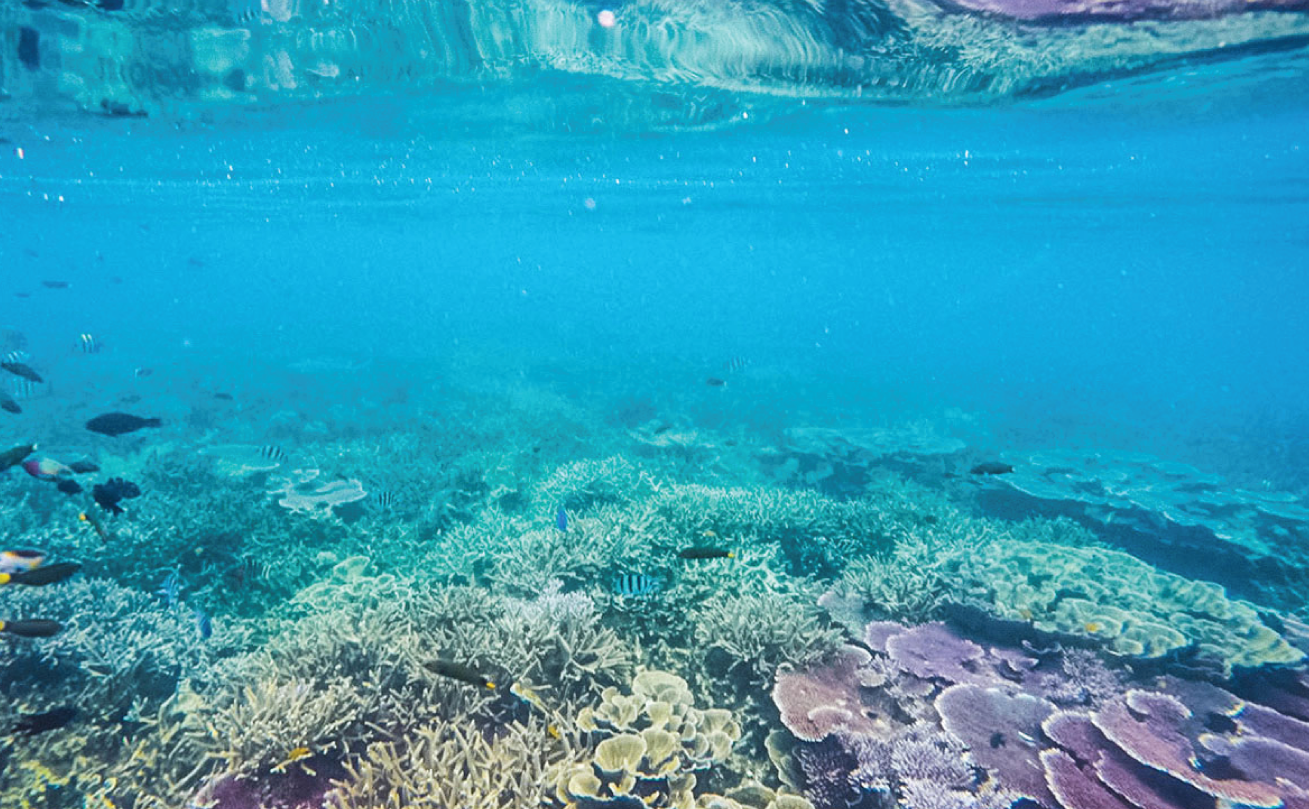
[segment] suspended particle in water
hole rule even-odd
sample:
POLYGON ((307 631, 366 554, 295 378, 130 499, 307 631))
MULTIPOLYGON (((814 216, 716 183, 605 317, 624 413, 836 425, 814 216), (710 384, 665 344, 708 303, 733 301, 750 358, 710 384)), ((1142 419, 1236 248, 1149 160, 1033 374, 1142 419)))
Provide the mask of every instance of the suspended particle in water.
POLYGON ((616 14, 611 10, 605 9, 598 12, 596 19, 599 25, 604 28, 613 28, 616 24, 616 14))

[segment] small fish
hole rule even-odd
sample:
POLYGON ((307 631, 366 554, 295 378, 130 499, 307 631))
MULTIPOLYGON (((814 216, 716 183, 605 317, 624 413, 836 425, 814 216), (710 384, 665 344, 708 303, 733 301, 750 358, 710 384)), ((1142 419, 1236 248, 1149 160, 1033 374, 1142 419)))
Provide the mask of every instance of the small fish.
POLYGON ((0 362, 17 363, 26 363, 30 358, 30 354, 22 350, 14 350, 0 356, 0 362))
POLYGON ((28 445, 20 445, 0 453, 0 471, 3 471, 21 463, 36 450, 37 445, 32 444, 28 445))
POLYGON ((56 621, 41 619, 27 619, 7 621, 0 620, 0 633, 6 633, 18 637, 33 638, 50 637, 62 630, 62 625, 56 621))
POLYGON ((389 510, 395 507, 397 502, 397 498, 395 494, 388 490, 381 490, 374 494, 372 500, 375 506, 381 510, 389 510))
POLYGON ((37 372, 24 362, 18 362, 4 361, 0 363, 0 368, 19 377, 40 384, 45 380, 37 372))
POLYGON ((217 400, 224 401, 233 401, 234 398, 231 394, 222 392, 217 393, 213 394, 213 398, 217 400))
POLYGON ((46 457, 25 460, 22 464, 22 468, 32 477, 45 481, 52 481, 73 474, 71 468, 53 459, 46 457))
POLYGON ((548 709, 544 702, 535 691, 526 684, 520 681, 516 681, 510 685, 510 693, 543 713, 548 713, 548 709))
POLYGON ((93 432, 115 437, 133 432, 145 428, 157 428, 162 426, 162 420, 158 418, 145 418, 121 412, 110 412, 91 419, 85 425, 87 429, 93 432))
POLYGON ((282 449, 275 445, 264 445, 258 449, 258 455, 263 459, 277 463, 284 463, 288 457, 287 453, 282 449))
POLYGON ((104 483, 95 485, 92 490, 92 496, 95 502, 102 508, 114 514, 122 514, 125 510, 118 504, 124 499, 130 499, 140 496, 141 491, 135 483, 116 477, 110 479, 104 483))
POLYGON ((723 369, 729 373, 735 373, 741 371, 751 363, 747 358, 739 356, 735 356, 724 362, 723 369))
POLYGON ((72 479, 62 479, 57 481, 56 486, 57 490, 67 495, 73 495, 80 494, 83 490, 82 486, 72 479))
POLYGON ((51 289, 67 289, 71 287, 71 282, 60 280, 42 280, 41 283, 43 287, 51 289))
POLYGON ((1014 467, 1009 464, 991 461, 977 464, 970 469, 970 473, 974 475, 997 475, 1011 473, 1014 471, 1014 467))
POLYGON ((1084 624, 1084 630, 1090 633, 1097 633, 1103 630, 1103 626, 1097 622, 1088 622, 1084 624))
POLYGON ((146 367, 135 367, 133 373, 134 378, 147 378, 153 375, 154 372, 152 368, 146 367))
POLYGON ((82 459, 74 462, 67 466, 74 474, 86 474, 100 471, 100 467, 92 461, 82 459))
POLYGON ((79 342, 76 348, 84 354, 98 354, 102 346, 91 333, 83 333, 79 335, 79 342))
POLYGON ((225 583, 233 589, 239 589, 255 581, 260 574, 260 567, 256 559, 247 555, 235 564, 223 571, 222 576, 225 583))
POLYGON ((193 612, 193 619, 199 636, 201 640, 206 640, 210 638, 213 632, 212 619, 207 613, 197 607, 193 612))
POLYGON ((78 712, 76 708, 70 707, 61 707, 42 713, 21 715, 15 727, 15 732, 30 736, 64 727, 76 717, 78 712))
POLYGON ((278 764, 271 768, 271 772, 278 773, 285 772, 286 768, 290 765, 312 756, 312 752, 310 748, 306 746, 299 746, 288 751, 284 760, 278 764))
POLYGON ((425 667, 436 674, 476 686, 491 689, 496 687, 495 683, 471 668, 457 663, 438 659, 424 663, 425 667))
POLYGON ((566 510, 563 506, 560 506, 556 514, 555 525, 558 530, 562 532, 566 532, 568 528, 568 516, 566 510))
POLYGON ((643 597, 654 595, 659 592, 661 588, 660 581, 649 575, 637 573, 626 573, 621 575, 615 580, 614 591, 618 596, 643 597))
POLYGON ((83 512, 78 515, 79 520, 90 524, 102 541, 107 541, 111 538, 111 534, 107 531, 95 516, 86 512, 83 512))
POLYGON ((178 602, 181 586, 181 581, 179 572, 174 569, 166 578, 162 584, 154 593, 163 598, 169 607, 175 606, 178 602))
POLYGON ((726 380, 716 377, 708 377, 705 381, 708 386, 713 387, 726 387, 726 380))
POLYGON ((15 414, 22 414, 22 409, 18 402, 8 394, 0 390, 0 408, 8 412, 15 414))
POLYGON ((677 556, 682 559, 693 560, 727 558, 735 558, 735 553, 722 548, 707 546, 693 546, 679 550, 677 556))
POLYGON ((35 397, 37 390, 37 384, 28 379, 15 377, 10 378, 10 393, 15 400, 29 400, 35 397))
POLYGON ((30 570, 0 574, 0 585, 15 584, 20 584, 28 586, 42 586, 58 583, 66 580, 76 573, 81 567, 81 563, 69 562, 40 566, 30 570))
POLYGON ((12 549, 0 551, 0 574, 32 570, 43 564, 47 557, 44 552, 33 549, 12 549))

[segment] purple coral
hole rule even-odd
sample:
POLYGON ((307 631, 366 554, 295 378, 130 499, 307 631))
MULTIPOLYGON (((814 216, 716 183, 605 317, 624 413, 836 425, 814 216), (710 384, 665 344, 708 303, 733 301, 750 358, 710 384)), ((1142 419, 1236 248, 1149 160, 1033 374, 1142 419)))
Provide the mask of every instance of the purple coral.
POLYGON ((846 654, 832 666, 780 677, 774 694, 789 729, 824 739, 822 750, 805 752, 815 802, 833 800, 848 786, 847 801, 927 809, 997 805, 1021 795, 1050 809, 1200 809, 1238 803, 1252 807, 1309 808, 1309 676, 1302 672, 1267 672, 1242 679, 1236 686, 1265 700, 1247 701, 1210 683, 1163 677, 1151 681, 1153 689, 1126 690, 1125 675, 1109 670, 1093 652, 1054 648, 1036 660, 1020 649, 982 645, 963 639, 941 623, 909 628, 875 622, 863 634, 874 654, 846 654), (843 781, 833 768, 850 766, 843 781))
POLYGON ((1054 801, 1046 785, 1039 757, 1041 725, 1055 708, 1049 701, 1027 694, 1013 694, 999 688, 960 684, 945 689, 935 701, 943 728, 967 747, 978 764, 987 768, 1006 789, 1047 805, 1054 801))
POLYGON ((1165 773, 1216 798, 1257 807, 1275 807, 1283 803, 1277 790, 1266 784, 1230 779, 1215 779, 1196 769, 1191 763, 1197 756, 1191 743, 1178 728, 1179 723, 1190 717, 1190 710, 1176 698, 1166 694, 1131 691, 1124 702, 1112 702, 1092 714, 1093 722, 1105 737, 1134 760, 1151 768, 1165 773))
POLYGON ((220 809, 318 809, 331 801, 331 794, 336 787, 334 781, 343 780, 349 776, 340 763, 322 755, 304 760, 303 765, 290 768, 285 773, 268 773, 255 777, 225 775, 213 778, 204 785, 188 805, 202 805, 220 809))
POLYGON ((858 801, 858 791, 851 783, 851 774, 856 768, 856 762, 835 738, 821 742, 797 745, 792 754, 803 777, 804 793, 817 809, 845 809, 858 801))
POLYGON ((988 683, 995 679, 992 669, 982 661, 985 651, 982 647, 953 633, 943 623, 927 623, 888 637, 884 643, 889 656, 906 671, 922 679, 939 679, 949 683, 988 683))
POLYGON ((797 739, 809 742, 820 742, 839 728, 858 732, 876 730, 874 721, 865 715, 859 691, 860 685, 858 670, 872 659, 864 649, 847 646, 841 649, 833 662, 804 671, 778 674, 772 694, 784 724, 797 739))

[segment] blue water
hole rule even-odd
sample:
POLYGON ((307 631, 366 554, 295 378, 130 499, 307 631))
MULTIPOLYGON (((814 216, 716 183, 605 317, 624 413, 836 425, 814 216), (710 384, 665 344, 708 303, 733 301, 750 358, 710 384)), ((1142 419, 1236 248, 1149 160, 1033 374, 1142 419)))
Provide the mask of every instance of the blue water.
MULTIPOLYGON (((326 355, 439 363, 465 350, 498 350, 489 377, 547 364, 563 393, 641 387, 658 396, 694 394, 703 368, 740 354, 769 369, 766 393, 731 402, 747 418, 771 406, 895 418, 922 406, 983 413, 999 449, 1015 430, 1035 441, 1148 443, 1151 450, 1238 469, 1271 450, 1303 453, 1308 347, 1303 322, 1307 157, 1303 73, 1225 83, 1212 73, 1106 86, 1051 100, 983 109, 794 106, 788 115, 715 132, 564 134, 445 132, 434 116, 406 109, 443 104, 441 95, 338 102, 325 108, 256 111, 211 125, 147 121, 31 120, 13 128, 2 161, 7 292, 34 291, 31 299, 9 299, 5 321, 20 325, 35 343, 64 344, 69 332, 94 331, 143 366, 188 357, 249 356, 272 361, 326 355), (73 282, 69 290, 43 290, 35 282, 52 277, 73 282)), ((1299 463, 1262 474, 1303 485, 1299 463)))

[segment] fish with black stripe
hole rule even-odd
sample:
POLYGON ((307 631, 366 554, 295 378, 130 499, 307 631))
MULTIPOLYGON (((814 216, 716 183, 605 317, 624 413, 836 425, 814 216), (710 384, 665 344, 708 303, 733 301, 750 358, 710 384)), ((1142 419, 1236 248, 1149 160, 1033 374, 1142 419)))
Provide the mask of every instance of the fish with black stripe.
POLYGON ((656 578, 647 574, 630 572, 621 574, 617 577, 614 583, 614 593, 619 596, 639 598, 649 597, 658 594, 662 589, 662 583, 656 578))

